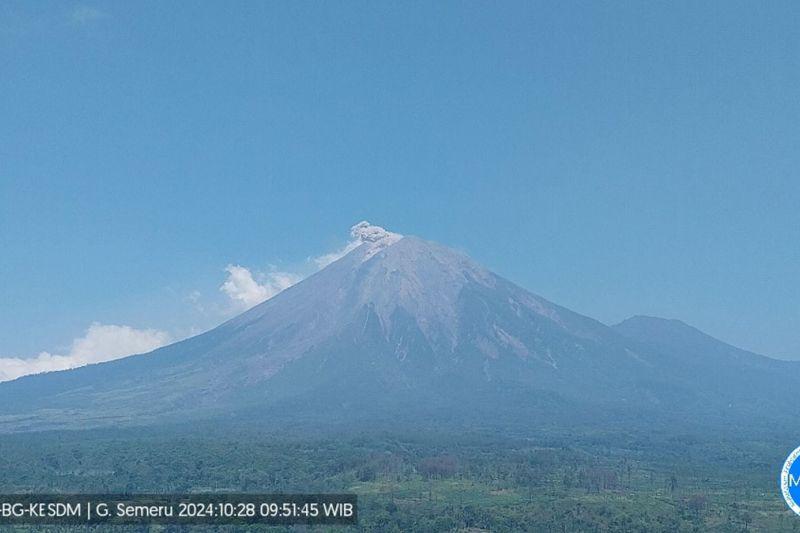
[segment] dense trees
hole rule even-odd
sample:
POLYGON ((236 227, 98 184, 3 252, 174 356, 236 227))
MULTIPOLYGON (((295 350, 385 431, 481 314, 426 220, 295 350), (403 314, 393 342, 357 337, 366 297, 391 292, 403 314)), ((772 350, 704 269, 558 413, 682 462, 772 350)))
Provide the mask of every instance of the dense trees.
POLYGON ((774 486, 774 473, 763 465, 765 442, 751 449, 737 445, 733 454, 724 442, 687 441, 677 448, 674 440, 649 441, 646 446, 612 447, 603 435, 546 435, 540 438, 514 438, 474 433, 469 436, 430 432, 363 433, 359 435, 281 436, 251 432, 211 431, 200 437, 187 434, 139 431, 16 435, 0 436, 0 489, 4 492, 176 492, 235 491, 258 492, 354 492, 359 494, 360 529, 368 531, 672 531, 743 531, 750 530, 791 531, 798 523, 789 520, 774 486))

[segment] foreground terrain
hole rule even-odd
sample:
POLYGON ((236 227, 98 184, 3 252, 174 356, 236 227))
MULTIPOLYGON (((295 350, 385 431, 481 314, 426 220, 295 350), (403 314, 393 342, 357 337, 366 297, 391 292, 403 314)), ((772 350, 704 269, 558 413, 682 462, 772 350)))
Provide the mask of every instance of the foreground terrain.
MULTIPOLYGON (((753 438, 730 434, 701 437, 694 435, 597 433, 542 432, 534 435, 498 437, 475 430, 465 434, 452 430, 419 432, 381 431, 327 432, 316 435, 263 433, 240 428, 208 429, 203 438, 178 428, 169 430, 72 432, 8 435, 0 437, 0 488, 4 492, 353 492, 359 495, 360 531, 800 531, 800 519, 786 509, 775 482, 787 449, 782 439, 753 438)), ((70 530, 53 527, 16 527, 15 531, 70 530)), ((127 530, 169 531, 180 529, 172 525, 127 530)))

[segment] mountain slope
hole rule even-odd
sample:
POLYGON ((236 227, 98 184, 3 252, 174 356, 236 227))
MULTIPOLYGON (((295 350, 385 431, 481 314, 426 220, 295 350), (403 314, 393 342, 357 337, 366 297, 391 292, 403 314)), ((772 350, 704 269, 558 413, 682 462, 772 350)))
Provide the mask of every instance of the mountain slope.
POLYGON ((738 368, 756 369, 765 388, 775 378, 774 367, 796 373, 797 365, 775 365, 770 359, 757 364, 737 353, 710 353, 705 364, 684 362, 688 353, 701 360, 708 350, 692 338, 683 347, 635 322, 611 328, 543 299, 486 270, 461 253, 415 237, 403 237, 363 223, 353 228, 363 244, 316 274, 205 334, 141 355, 69 371, 26 377, 0 385, 0 429, 13 430, 37 428, 154 423, 190 419, 263 415, 290 412, 308 419, 335 416, 345 421, 356 417, 431 416, 449 420, 456 416, 524 424, 544 421, 558 423, 620 413, 635 416, 646 413, 677 417, 690 410, 699 416, 728 416, 730 409, 745 417, 774 403, 774 393, 748 405, 737 401, 733 409, 725 383, 737 384, 738 368), (716 381, 720 364, 731 365, 731 371, 716 381))
POLYGON ((690 384, 692 388, 701 391, 704 396, 728 408, 745 410, 754 414, 781 411, 785 400, 780 392, 783 382, 789 377, 798 373, 798 363, 773 359, 737 348, 712 337, 678 320, 671 320, 653 317, 635 316, 613 326, 614 330, 637 343, 642 350, 655 355, 673 382, 690 384))

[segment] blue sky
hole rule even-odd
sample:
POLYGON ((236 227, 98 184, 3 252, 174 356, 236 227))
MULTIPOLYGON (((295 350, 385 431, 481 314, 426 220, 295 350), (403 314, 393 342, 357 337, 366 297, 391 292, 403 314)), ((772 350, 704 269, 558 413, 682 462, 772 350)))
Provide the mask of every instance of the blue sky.
POLYGON ((211 327, 237 311, 238 301, 219 287, 233 276, 227 267, 241 265, 264 291, 283 274, 305 275, 314 269, 313 258, 346 245, 350 226, 361 219, 460 248, 491 269, 546 298, 611 324, 636 313, 678 318, 741 347, 784 358, 800 358, 800 35, 798 2, 218 2, 141 2, 2 2, 0 14, 0 358, 74 353, 132 334, 137 348, 211 327))

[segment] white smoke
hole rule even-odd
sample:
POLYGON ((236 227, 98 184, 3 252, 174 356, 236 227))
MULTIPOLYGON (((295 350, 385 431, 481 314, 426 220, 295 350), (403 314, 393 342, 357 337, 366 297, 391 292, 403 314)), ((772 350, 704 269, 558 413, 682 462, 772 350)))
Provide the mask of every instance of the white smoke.
POLYGON ((380 242, 384 243, 390 241, 389 243, 393 243, 402 238, 402 235, 391 232, 379 226, 373 225, 366 221, 361 221, 350 228, 350 233, 354 240, 360 243, 373 243, 380 242))
POLYGON ((318 269, 322 269, 346 255, 363 243, 359 240, 352 240, 340 249, 314 258, 312 260, 318 269))
POLYGON ((402 235, 391 232, 379 226, 373 225, 366 221, 361 221, 350 228, 351 239, 344 247, 339 250, 326 254, 317 257, 313 260, 319 269, 325 267, 339 259, 363 244, 376 245, 380 247, 384 247, 394 243, 402 237, 402 235))
POLYGON ((0 381, 7 381, 26 375, 75 368, 89 364, 104 362, 135 354, 148 352, 172 342, 170 335, 163 331, 152 329, 136 329, 129 326, 107 325, 94 323, 89 326, 84 336, 74 339, 68 355, 60 355, 42 352, 37 356, 30 358, 0 358, 0 381))
MULTIPOLYGON (((253 273, 250 269, 240 265, 229 265, 225 270, 228 274, 227 278, 220 288, 233 302, 236 306, 236 310, 248 309, 271 298, 287 288, 302 280, 304 276, 298 273, 284 272, 253 273)), ((351 239, 343 248, 309 259, 319 271, 364 244, 374 247, 374 252, 399 240, 402 235, 388 231, 381 227, 373 225, 366 221, 362 221, 352 226, 350 230, 351 239)))

